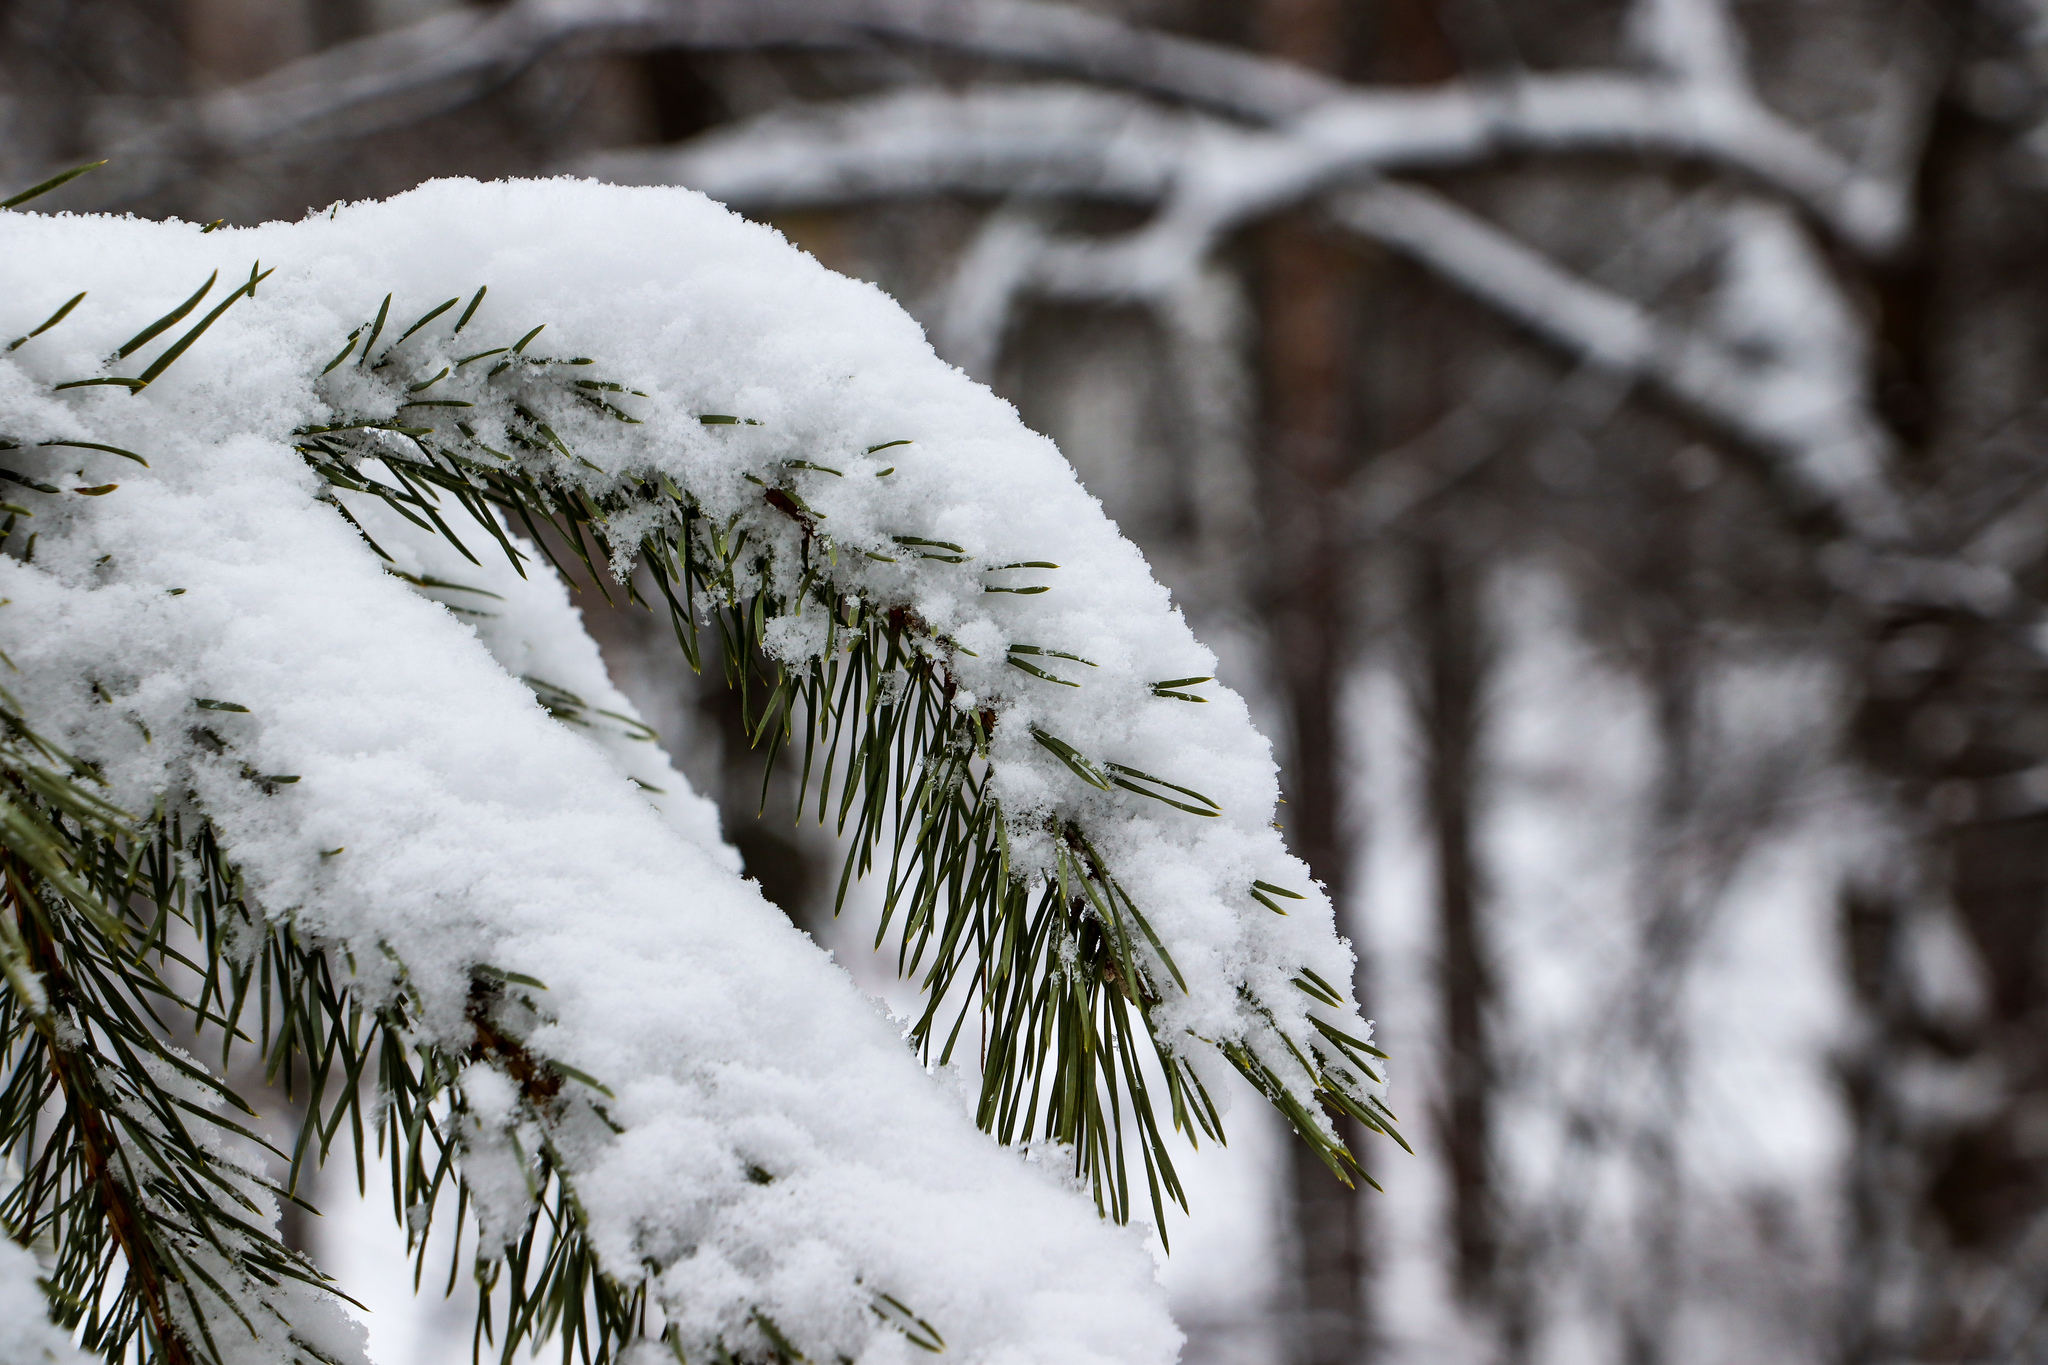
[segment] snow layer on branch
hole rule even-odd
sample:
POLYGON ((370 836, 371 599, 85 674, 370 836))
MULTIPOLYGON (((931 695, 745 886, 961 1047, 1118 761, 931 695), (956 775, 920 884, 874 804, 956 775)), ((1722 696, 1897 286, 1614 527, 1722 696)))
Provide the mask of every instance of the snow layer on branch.
POLYGON ((69 1337, 50 1322, 46 1310, 46 1302, 38 1282, 39 1268, 32 1252, 0 1236, 0 1365, 87 1365, 88 1358, 74 1346, 69 1337))
POLYGON ((635 783, 672 826, 736 874, 741 868, 740 855, 721 837, 717 804, 692 790, 631 703, 610 679, 596 644, 585 631, 566 585, 529 546, 525 551, 530 562, 525 575, 502 554, 488 553, 471 562, 443 537, 417 529, 376 499, 361 495, 345 498, 351 511, 374 541, 392 556, 393 568, 419 581, 419 591, 458 614, 505 671, 526 682, 548 707, 606 754, 620 773, 635 783))
MULTIPOLYGON (((480 964, 546 981, 531 1049, 608 1084, 616 1135, 594 1120, 555 1130, 601 1255, 617 1274, 654 1262, 660 1302, 690 1343, 747 1340, 760 1311, 813 1358, 902 1356, 908 1343, 867 1316, 874 1292, 909 1302, 968 1360, 1168 1360, 1176 1347, 1136 1238, 1099 1226, 1086 1205, 979 1136, 839 970, 738 879, 702 820, 681 838, 600 749, 548 717, 509 671, 520 651, 596 693, 588 652, 510 634, 486 647, 460 619, 384 572, 292 448, 289 432, 380 394, 345 365, 321 388, 321 368, 391 292, 391 328, 486 283, 489 300, 460 338, 447 313, 393 354, 403 377, 423 383, 457 357, 549 327, 529 355, 598 356, 642 425, 555 418, 572 447, 598 458, 591 487, 664 473, 716 518, 760 514, 759 484, 794 478, 835 539, 843 579, 956 641, 960 704, 994 711, 993 774, 1021 868, 1050 865, 1052 823, 1079 821, 1149 919, 1187 980, 1153 1015, 1169 1043, 1191 1054, 1237 1039, 1305 1096, 1309 1085, 1284 1040, 1315 1041, 1295 974, 1309 967, 1348 995, 1351 961, 1326 901, 1274 832, 1275 769, 1239 698, 1211 684, 1205 706, 1156 697, 1153 683, 1212 674, 1215 663, 1053 447, 985 389, 937 361, 915 324, 875 289, 838 276, 699 195, 557 183, 445 183, 295 223, 221 232, 119 219, 0 216, 0 324, 20 335, 81 287, 91 295, 69 319, 0 362, 0 415, 28 475, 65 489, 121 485, 101 496, 33 495, 41 538, 32 565, 0 558, 1 624, 32 722, 101 766, 132 808, 188 789, 217 823, 262 905, 353 949, 361 971, 395 959, 421 1000, 423 1037, 460 1056, 468 1050, 471 968, 480 964), (216 269, 232 282, 257 258, 277 272, 143 393, 49 386, 103 372, 102 360, 216 269), (1088 755, 1206 791, 1223 813, 1204 820, 1126 791, 1095 792, 1032 738, 1037 727, 1088 755), (1040 660, 1084 685, 1061 687, 1007 666, 1006 648, 1024 643, 1088 658, 1040 660), (894 536, 958 543, 968 563, 910 559, 894 536), (1302 892, 1282 918, 1250 898, 1254 878, 1302 892), (140 450, 152 468, 79 447, 25 448, 61 438, 140 450), (704 426, 707 412, 759 423, 704 426)), ((501 1226, 525 1197, 508 1159, 511 1109, 492 1127, 492 1076, 476 1075, 471 1097, 486 1124, 468 1171, 501 1226)), ((565 606, 523 597, 536 637, 567 627, 565 606)), ((777 645, 792 660, 819 649, 823 633, 796 620, 777 645)), ((1364 1037, 1348 998, 1325 1022, 1364 1037)))
MULTIPOLYGON (((479 963, 543 979, 549 1022, 530 1036, 533 1049, 610 1084, 616 1140, 592 1122, 561 1136, 599 1252, 615 1267, 660 1263, 660 1298, 691 1344, 743 1340, 757 1308, 810 1354, 868 1348, 883 1361, 908 1345, 869 1319, 863 1282, 914 1305, 973 1360, 1170 1360, 1174 1343, 1136 1237, 1101 1225, 1088 1205, 993 1146, 914 1064, 879 1009, 717 857, 675 835, 593 744, 551 720, 457 618, 385 575, 342 521, 311 500, 286 448, 249 437, 207 443, 164 430, 150 446, 160 478, 135 480, 29 566, 0 560, 22 690, 107 765, 109 778, 132 805, 170 778, 156 756, 201 720, 236 747, 182 775, 217 822, 258 898, 375 960, 378 943, 394 948, 427 1007, 422 1032, 458 1054, 467 1048, 470 966, 479 963), (302 779, 270 797, 240 774, 238 760, 302 779), (162 739, 150 745, 122 743, 133 715, 162 739), (90 707, 82 679, 99 678, 117 705, 90 707), (249 713, 194 712, 194 696, 234 702, 249 713), (95 587, 93 561, 109 552, 119 581, 95 587)), ((494 1227, 516 1225, 526 1194, 509 1154, 510 1085, 472 1067, 470 1096, 485 1126, 468 1170, 494 1227)))

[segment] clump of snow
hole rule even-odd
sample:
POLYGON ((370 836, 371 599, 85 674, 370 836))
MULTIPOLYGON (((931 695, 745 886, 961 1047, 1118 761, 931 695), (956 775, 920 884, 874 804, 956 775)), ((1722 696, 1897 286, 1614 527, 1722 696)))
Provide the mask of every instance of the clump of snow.
MULTIPOLYGON (((459 335, 452 310, 391 350, 392 379, 452 404, 488 381, 461 358, 548 326, 529 354, 597 358, 637 425, 551 411, 593 497, 671 479, 716 523, 762 516, 763 485, 793 486, 837 544, 834 584, 904 608, 965 649, 947 659, 961 689, 994 714, 990 784, 1011 822, 1019 870, 1047 869, 1056 821, 1085 828, 1180 969, 1152 1016, 1168 1045, 1214 1076, 1214 1046, 1240 1044, 1306 1099, 1312 1010, 1353 1037, 1370 1037, 1348 997, 1352 963, 1324 897, 1274 832, 1275 766, 1237 696, 1208 683, 1203 705, 1156 696, 1155 683, 1212 674, 1215 662, 1053 447, 986 390, 941 363, 900 308, 697 195, 560 182, 444 183, 294 223, 220 232, 124 219, 0 215, 0 329, 23 334, 78 288, 90 296, 65 322, 0 360, 0 427, 12 467, 60 493, 14 493, 34 506, 0 558, 0 626, 32 724, 98 765, 130 810, 187 798, 214 822, 263 908, 350 952, 371 1001, 409 992, 419 1042, 470 1056, 475 968, 539 978, 526 1048, 608 1087, 533 1104, 484 1064, 470 1067, 470 1177, 487 1227, 517 1227, 529 1197, 521 1170, 541 1139, 561 1156, 603 1263, 625 1279, 650 1266, 657 1304, 687 1350, 762 1342, 763 1318, 811 1358, 908 1359, 909 1342, 877 1321, 878 1294, 909 1304, 967 1361, 1165 1361, 1177 1350, 1140 1242, 974 1130, 845 975, 737 877, 710 812, 634 727, 556 584, 513 575, 471 524, 478 565, 348 499, 405 575, 494 592, 412 587, 384 569, 293 447, 291 432, 347 414, 401 415, 393 383, 352 359, 323 374, 343 340, 394 297, 379 353, 414 316, 485 283, 490 295, 459 335), (258 259, 273 273, 143 392, 55 383, 133 373, 188 323, 109 370, 110 353, 217 269, 234 282, 258 259), (1082 783, 1033 733, 1213 797, 1214 819, 1082 783), (1034 660, 1084 685, 1063 687, 1007 665, 1019 644, 1086 657, 1034 660), (1315 1006, 1294 981, 1306 968, 1337 988, 1342 1007, 1315 1006), (903 554, 899 536, 960 546, 961 563, 903 554), (1251 898, 1255 879, 1300 893, 1282 917, 1251 898), (53 441, 103 442, 147 456, 147 471, 116 455, 53 441), (591 722, 558 725, 535 693, 591 722)), ((810 657, 825 641, 798 623, 770 637, 786 658, 810 657)), ((638 541, 626 512, 613 543, 638 541)))
POLYGON ((348 500, 352 515, 391 558, 391 568, 462 619, 505 671, 524 681, 557 716, 578 727, 678 830, 735 873, 741 866, 738 853, 721 837, 716 803, 692 790, 629 700, 611 681, 595 643, 585 632, 566 584, 543 565, 522 575, 509 558, 490 552, 468 560, 446 539, 414 527, 378 500, 360 495, 348 500))
POLYGON ((32 1252, 0 1236, 0 1365, 87 1365, 88 1358, 75 1347, 68 1336, 50 1322, 38 1277, 41 1271, 32 1252))

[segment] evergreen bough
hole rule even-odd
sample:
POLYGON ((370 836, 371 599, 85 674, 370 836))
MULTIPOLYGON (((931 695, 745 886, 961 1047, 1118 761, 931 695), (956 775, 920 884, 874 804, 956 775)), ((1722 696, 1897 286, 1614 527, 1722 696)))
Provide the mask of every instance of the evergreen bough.
MULTIPOLYGON (((883 875, 881 931, 927 1002, 908 1035, 927 1062, 952 1063, 971 1014, 981 1018, 978 1124, 1005 1143, 1057 1143, 1109 1218, 1130 1217, 1129 1128, 1155 1220, 1183 1196, 1165 1129, 1221 1139, 1222 1121, 1188 1036, 1159 1028, 1154 1014, 1188 985, 1148 907, 1126 887, 1085 806, 1007 814, 993 782, 999 697, 962 698, 963 642, 921 615, 916 595, 876 579, 871 564, 934 561, 976 576, 983 594, 1044 594, 1060 566, 1038 559, 979 565, 960 543, 911 530, 841 539, 816 503, 829 482, 893 475, 819 451, 741 470, 751 492, 693 490, 609 439, 646 396, 589 357, 545 355, 542 328, 493 327, 482 286, 398 323, 391 294, 342 337, 318 382, 327 418, 285 433, 369 548, 422 590, 462 591, 464 583, 405 574, 359 515, 374 504, 477 565, 501 555, 524 575, 566 549, 589 580, 668 614, 691 663, 720 667, 767 762, 801 763, 800 804, 847 839, 839 902, 857 876, 883 875), (801 654, 771 639, 780 622, 823 619, 823 645, 801 654)), ((0 1142, 22 1171, 0 1203, 7 1235, 45 1252, 52 1313, 107 1359, 230 1362, 252 1338, 271 1356, 334 1362, 337 1347, 297 1319, 327 1281, 280 1240, 263 1199, 292 1200, 304 1169, 342 1147, 357 1164, 388 1160, 395 1208, 424 1275, 428 1231, 451 1185, 457 1224, 472 1207, 466 1161, 479 1128, 464 1078, 480 1063, 511 1082, 538 1149, 519 1151, 528 1193, 522 1223, 474 1242, 478 1349, 558 1338, 565 1356, 605 1362, 643 1335, 665 1335, 679 1359, 804 1359, 785 1327, 758 1307, 732 1339, 689 1341, 651 1312, 649 1266, 606 1265, 592 1242, 561 1135, 587 1114, 612 1127, 605 1082, 527 1044, 548 1015, 543 981, 482 962, 469 971, 466 1045, 455 1049, 416 1026, 427 1008, 392 945, 369 977, 348 945, 250 896, 234 848, 190 791, 163 790, 150 811, 119 809, 94 765, 37 733, 33 706, 0 697, 4 895, 0 1142), (305 1109, 280 1180, 263 1174, 248 1105, 220 1079, 244 1044, 305 1109), (217 1071, 173 1041, 196 1033, 219 1047, 217 1071)), ((1400 1139, 1380 1099, 1382 1055, 1353 1022, 1347 986, 1297 962, 1286 979, 1303 1000, 1277 1001, 1240 982, 1241 1006, 1264 1031, 1206 1040, 1282 1112, 1341 1180, 1358 1168, 1321 1107, 1400 1139)), ((55 383, 51 391, 149 388, 270 275, 258 266, 218 297, 216 276, 113 353, 108 372, 55 383)), ((1031 742, 1086 790, 1140 796, 1191 820, 1218 819, 1225 807, 1194 785, 1094 756, 1037 722, 1031 742)), ((41 500, 107 496, 117 484, 59 488, 34 468, 12 471, 0 546, 31 561, 41 500)), ((1019 688, 1084 689, 1095 663, 1048 640, 1007 645, 1004 661, 1019 688)), ((879 1285, 866 1291, 872 1315, 931 1352, 947 1343, 916 1306, 879 1285)), ((1285 915, 1313 891, 1248 877, 1241 894, 1248 913, 1285 915)), ((217 756, 237 751, 206 714, 245 711, 232 699, 196 698, 192 742, 217 756)), ((3 448, 78 448, 147 465, 145 454, 98 441, 13 436, 0 409, 3 448)), ((1205 676, 1148 680, 1160 705, 1204 705, 1205 676)), ((587 705, 566 686, 525 679, 553 715, 579 722, 587 705)), ((246 782, 273 794, 300 780, 242 765, 246 782)), ((83 293, 8 348, 11 352, 67 320, 83 293)), ((702 413, 705 428, 759 425, 747 413, 702 413)), ((917 439, 909 433, 860 452, 880 459, 917 439)))

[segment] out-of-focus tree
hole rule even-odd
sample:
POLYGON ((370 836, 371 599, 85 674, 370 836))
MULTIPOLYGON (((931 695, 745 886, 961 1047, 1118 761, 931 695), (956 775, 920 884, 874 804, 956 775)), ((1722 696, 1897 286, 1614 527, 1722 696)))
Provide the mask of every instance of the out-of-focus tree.
POLYGON ((1390 943, 1358 848, 1415 847, 1429 922, 1367 965, 1367 991, 1433 1010, 1445 1051, 1401 1080, 1435 1137, 1435 1236, 1420 1243, 1328 1184, 1298 1182, 1299 1292, 1273 1322, 1304 1362, 1402 1354, 1418 1319, 1399 1257, 1442 1257, 1441 1324, 1475 1357, 1695 1361, 1777 1352, 1860 1361, 2037 1359, 2048 1336, 2048 731, 2038 598, 2048 583, 2048 11, 2035 0, 1452 0, 1034 3, 1029 0, 517 0, 503 6, 14 0, 3 13, 10 174, 110 154, 62 203, 242 221, 403 188, 428 174, 575 171, 704 189, 908 300, 945 354, 1052 428, 1281 732, 1298 848, 1346 900, 1361 943, 1390 943), (1731 1061, 1784 994, 1837 991, 1843 1006, 1808 1056, 1807 1183, 1741 1167, 1742 1133, 1794 1123, 1731 1061), (1729 972, 1734 922, 1760 901, 1793 904, 1771 932, 1831 929, 1805 977, 1729 972), (1392 717, 1408 743, 1374 748, 1408 775, 1351 774, 1360 717, 1392 717), (1395 711, 1357 700, 1374 676, 1400 683, 1395 711), (1580 909, 1544 897, 1558 878, 1582 888, 1580 909))

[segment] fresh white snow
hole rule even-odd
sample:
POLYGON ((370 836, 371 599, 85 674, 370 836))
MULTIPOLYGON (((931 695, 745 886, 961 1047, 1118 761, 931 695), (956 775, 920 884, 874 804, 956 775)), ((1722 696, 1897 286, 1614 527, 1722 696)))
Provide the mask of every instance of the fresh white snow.
POLYGON ((87 1357, 73 1346, 68 1336, 50 1323, 43 1294, 38 1282, 39 1267, 31 1251, 0 1237, 0 1365, 85 1365, 87 1357))

